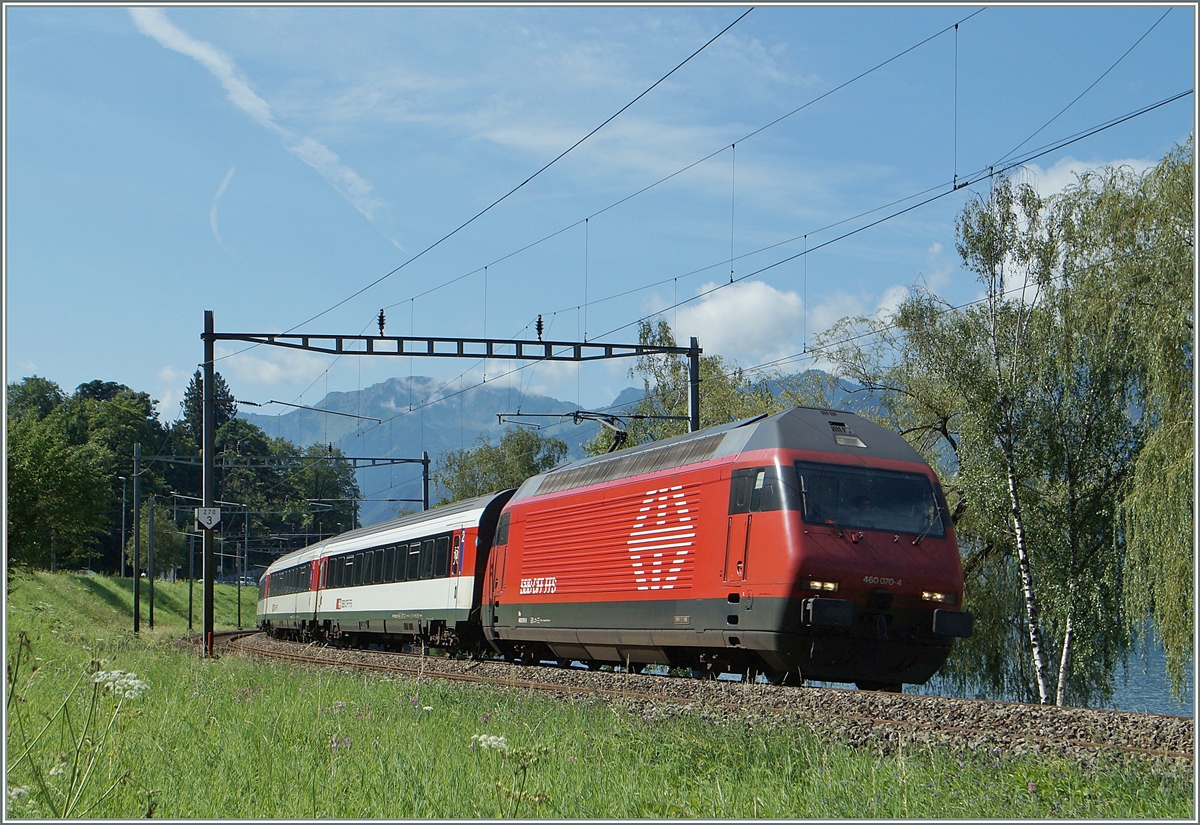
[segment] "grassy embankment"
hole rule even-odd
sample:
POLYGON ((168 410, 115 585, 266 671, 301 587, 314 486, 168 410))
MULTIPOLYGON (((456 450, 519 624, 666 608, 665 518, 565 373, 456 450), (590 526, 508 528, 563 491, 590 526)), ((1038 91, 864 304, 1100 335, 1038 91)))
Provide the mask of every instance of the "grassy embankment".
MULTIPOLYGON (((173 642, 187 627, 187 583, 156 586, 156 631, 132 636, 130 581, 67 574, 18 575, 8 583, 8 814, 14 816, 230 818, 567 817, 1012 818, 1016 817, 1193 818, 1191 773, 1158 774, 1143 766, 1114 763, 1086 769, 1057 759, 964 757, 943 749, 909 746, 890 755, 819 741, 802 728, 707 725, 694 716, 649 721, 596 700, 564 701, 517 691, 309 669, 230 656, 204 661, 173 642), (147 690, 115 672, 135 673, 147 690)), ((217 629, 234 624, 233 588, 217 587, 217 629)), ((253 625, 252 596, 243 603, 243 624, 253 625)))

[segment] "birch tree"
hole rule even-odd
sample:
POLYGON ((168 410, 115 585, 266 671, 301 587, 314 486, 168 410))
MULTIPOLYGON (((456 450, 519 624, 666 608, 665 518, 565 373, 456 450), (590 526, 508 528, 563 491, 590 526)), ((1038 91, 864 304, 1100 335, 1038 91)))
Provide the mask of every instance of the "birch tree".
POLYGON ((1125 412, 1132 378, 1121 324, 1089 298, 1066 263, 1059 221, 1032 188, 998 180, 988 198, 967 205, 958 222, 960 256, 984 288, 985 298, 972 306, 957 308, 927 290, 914 289, 895 314, 885 318, 848 320, 825 336, 825 342, 850 341, 827 350, 841 371, 881 396, 883 422, 901 431, 940 471, 963 550, 968 600, 980 631, 963 646, 948 670, 961 687, 973 683, 1045 703, 1087 703, 1111 693, 1114 667, 1128 647, 1122 621, 1122 550, 1115 514, 1140 445, 1141 429, 1125 412), (868 339, 846 334, 865 330, 877 333, 868 339))

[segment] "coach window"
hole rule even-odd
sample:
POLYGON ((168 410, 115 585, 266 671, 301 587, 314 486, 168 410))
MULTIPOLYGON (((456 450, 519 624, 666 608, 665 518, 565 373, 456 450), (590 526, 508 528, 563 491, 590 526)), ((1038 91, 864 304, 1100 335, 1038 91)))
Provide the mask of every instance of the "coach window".
POLYGON ((461 548, 461 534, 455 533, 452 540, 451 564, 450 575, 455 576, 459 575, 460 571, 461 548))
POLYGON ((383 550, 383 581, 389 583, 393 581, 394 577, 394 547, 389 546, 383 550))
POLYGON ((373 576, 372 580, 374 584, 382 583, 385 571, 386 557, 384 548, 378 548, 373 551, 374 559, 373 576))
POLYGON ((362 553, 356 553, 353 558, 353 576, 352 585, 357 586, 362 583, 364 562, 362 553))
POLYGON ((449 536, 441 536, 436 539, 436 546, 432 576, 436 578, 444 577, 448 576, 449 552, 450 541, 449 536))
POLYGON ((433 570, 435 543, 433 539, 427 539, 422 542, 421 549, 421 579, 433 578, 433 570))
POLYGON ((398 549, 397 572, 397 581, 404 581, 411 578, 409 571, 411 563, 410 559, 411 551, 410 545, 401 545, 398 549))

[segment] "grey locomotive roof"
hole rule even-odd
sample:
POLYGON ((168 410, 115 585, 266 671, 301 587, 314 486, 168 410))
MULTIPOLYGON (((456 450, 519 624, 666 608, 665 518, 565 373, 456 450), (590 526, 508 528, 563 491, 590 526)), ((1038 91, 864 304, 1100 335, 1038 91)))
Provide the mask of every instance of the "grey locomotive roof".
POLYGON ((806 450, 838 454, 861 459, 879 458, 924 463, 918 453, 899 435, 853 413, 817 408, 798 407, 769 416, 763 415, 579 461, 528 479, 519 489, 513 499, 576 488, 756 450, 778 448, 806 450))

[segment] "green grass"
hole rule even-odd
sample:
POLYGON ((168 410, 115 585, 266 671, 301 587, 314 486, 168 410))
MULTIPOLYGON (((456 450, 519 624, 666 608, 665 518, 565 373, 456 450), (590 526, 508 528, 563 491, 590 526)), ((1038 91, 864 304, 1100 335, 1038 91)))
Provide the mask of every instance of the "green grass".
MULTIPOLYGON (((964 756, 945 749, 907 747, 889 755, 818 740, 803 727, 708 724, 694 714, 649 720, 590 696, 570 702, 522 691, 321 670, 228 656, 206 661, 172 643, 168 627, 186 629, 186 590, 182 591, 183 622, 167 607, 157 632, 134 640, 121 607, 122 581, 87 586, 79 576, 39 574, 16 582, 9 595, 9 673, 16 671, 15 700, 8 705, 9 788, 30 789, 11 798, 10 815, 59 815, 77 794, 71 816, 199 818, 669 817, 908 818, 1193 818, 1191 771, 1155 772, 1143 765, 1113 762, 1084 767, 1054 758, 964 756), (85 678, 92 658, 106 659, 103 670, 135 671, 151 690, 121 703, 85 678), (479 747, 478 735, 503 737, 507 749, 479 747), (44 726, 46 730, 25 759, 19 758, 44 726), (80 779, 90 759, 95 764, 85 783, 80 779)), ((220 615, 229 620, 227 598, 220 615)))

